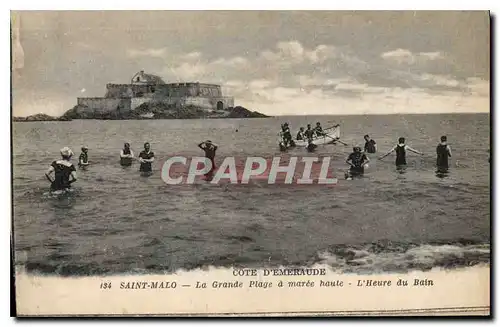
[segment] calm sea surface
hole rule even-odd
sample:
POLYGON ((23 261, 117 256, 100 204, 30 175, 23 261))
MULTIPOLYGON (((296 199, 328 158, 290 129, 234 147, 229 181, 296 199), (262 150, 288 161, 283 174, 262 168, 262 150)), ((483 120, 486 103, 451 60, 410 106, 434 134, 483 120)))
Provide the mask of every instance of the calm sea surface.
MULTIPOLYGON (((70 122, 13 123, 13 186, 16 263, 31 272, 70 275, 166 272, 206 266, 266 266, 327 264, 337 271, 362 273, 464 266, 490 262, 490 168, 489 159, 490 116, 485 114, 465 115, 423 115, 284 117, 261 119, 119 121, 78 120, 70 122), (276 142, 281 122, 289 121, 294 135, 299 127, 318 121, 325 127, 341 123, 341 139, 350 146, 336 145, 319 146, 316 156, 333 156, 331 166, 335 175, 342 177, 346 167, 345 160, 355 143, 363 145, 363 134, 370 134, 377 142, 380 155, 391 148, 400 136, 406 137, 408 145, 423 152, 424 156, 407 154, 408 169, 405 175, 396 173, 393 154, 383 160, 372 160, 363 179, 349 181, 339 178, 339 184, 333 187, 318 186, 240 185, 165 185, 160 176, 160 169, 167 158, 174 155, 198 156, 202 154, 196 144, 208 138, 220 145, 215 163, 220 163, 225 156, 257 156, 272 157, 280 154, 276 142), (59 149, 68 145, 75 153, 75 165, 82 145, 88 145, 91 168, 80 171, 74 196, 57 199, 46 196, 49 184, 43 175, 52 161, 59 158, 59 149), (119 164, 119 152, 124 142, 130 142, 137 156, 146 141, 150 142, 156 156, 153 175, 148 178, 139 176, 138 165, 123 169, 119 164), (453 154, 450 176, 440 179, 434 175, 435 149, 441 135, 447 135, 453 154)), ((286 155, 307 155, 304 149, 296 149, 286 155)))

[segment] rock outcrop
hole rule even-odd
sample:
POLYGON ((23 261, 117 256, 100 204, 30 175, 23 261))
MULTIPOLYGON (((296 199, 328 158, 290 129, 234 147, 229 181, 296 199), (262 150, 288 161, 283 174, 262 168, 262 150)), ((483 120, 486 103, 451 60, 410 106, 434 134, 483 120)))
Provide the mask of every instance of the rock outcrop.
POLYGON ((186 106, 180 108, 159 103, 148 102, 140 105, 132 111, 122 112, 118 111, 110 112, 94 112, 81 106, 76 106, 65 113, 61 117, 65 119, 93 119, 116 120, 152 119, 195 119, 204 118, 208 119, 227 118, 263 118, 270 117, 256 111, 252 111, 240 106, 217 111, 208 111, 195 106, 186 106))
POLYGON ((44 114, 40 113, 42 114, 29 115, 31 116, 23 117, 13 117, 13 121, 16 122, 23 122, 42 121, 68 121, 72 119, 66 117, 60 116, 62 117, 55 117, 44 114))

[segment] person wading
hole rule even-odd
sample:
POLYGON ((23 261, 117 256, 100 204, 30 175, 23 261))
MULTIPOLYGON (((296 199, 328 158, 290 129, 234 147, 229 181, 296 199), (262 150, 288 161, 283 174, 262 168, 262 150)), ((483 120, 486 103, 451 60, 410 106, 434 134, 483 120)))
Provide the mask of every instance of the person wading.
POLYGON ((406 151, 409 151, 420 155, 424 154, 412 148, 405 144, 405 138, 401 137, 398 140, 398 144, 395 146, 388 152, 384 155, 378 158, 380 160, 384 158, 393 152, 396 152, 396 159, 395 164, 397 168, 402 169, 407 165, 406 158, 406 151))
POLYGON ((282 135, 285 146, 286 147, 291 147, 295 146, 295 142, 293 141, 292 136, 289 125, 290 124, 286 123, 282 125, 282 135))
POLYGON ((120 164, 123 166, 131 166, 133 161, 134 155, 133 151, 130 148, 130 144, 125 142, 124 147, 120 152, 120 164))
POLYGON ((154 162, 154 152, 151 151, 150 143, 146 142, 144 145, 144 150, 140 152, 139 157, 140 166, 139 171, 146 174, 151 174, 152 172, 152 162, 154 162))
POLYGON ((79 157, 79 160, 78 165, 80 168, 84 168, 88 166, 89 165, 88 158, 88 147, 84 146, 81 149, 82 152, 81 153, 79 157))
POLYGON ((346 161, 346 163, 350 165, 349 171, 346 174, 346 180, 347 178, 351 178, 354 176, 362 176, 364 173, 364 169, 365 165, 369 162, 369 160, 365 154, 361 151, 361 147, 357 146, 353 147, 353 151, 349 156, 346 161))
POLYGON ((67 190, 71 188, 71 184, 75 182, 77 179, 76 169, 70 160, 73 155, 73 153, 70 148, 65 147, 60 150, 61 158, 60 160, 53 161, 49 168, 45 174, 46 178, 51 182, 50 191, 60 191, 67 190), (54 179, 51 178, 52 174, 54 174, 54 179))
POLYGON ((216 151, 218 148, 218 146, 210 140, 205 141, 198 144, 198 147, 204 151, 205 155, 205 157, 209 159, 211 162, 212 166, 209 172, 205 174, 205 178, 210 179, 213 175, 213 173, 215 169, 215 157, 216 151))
POLYGON ((440 141, 436 148, 436 156, 437 154, 436 162, 437 172, 441 173, 445 173, 448 172, 449 166, 449 157, 451 157, 451 149, 449 145, 447 143, 447 137, 445 136, 441 136, 440 141))
POLYGON ((376 142, 372 139, 371 139, 369 135, 365 135, 364 137, 365 141, 364 151, 368 153, 376 153, 377 149, 377 147, 376 142))

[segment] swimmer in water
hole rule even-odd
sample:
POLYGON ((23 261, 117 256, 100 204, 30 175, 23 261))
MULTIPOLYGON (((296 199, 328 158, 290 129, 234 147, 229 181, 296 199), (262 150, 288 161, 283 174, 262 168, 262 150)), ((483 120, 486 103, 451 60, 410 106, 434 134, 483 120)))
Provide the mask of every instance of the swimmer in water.
POLYGON ((130 144, 125 142, 124 147, 120 152, 120 164, 123 166, 131 166, 133 161, 134 155, 133 151, 130 148, 130 144))
POLYGON ((73 153, 70 148, 65 147, 60 150, 62 159, 53 161, 49 168, 45 174, 46 178, 51 182, 50 191, 62 191, 67 190, 71 188, 71 184, 75 182, 77 179, 76 169, 70 160, 73 155, 73 153), (50 178, 53 173, 54 175, 54 179, 50 178))
POLYGON ((370 153, 376 153, 377 149, 377 147, 376 142, 372 139, 371 139, 369 135, 365 135, 364 137, 365 141, 365 145, 364 148, 365 152, 370 153))
POLYGON ((282 136, 284 143, 286 147, 291 147, 295 146, 295 142, 293 141, 292 136, 290 130, 289 124, 287 122, 282 125, 282 136))
POLYGON ((210 178, 213 174, 213 172, 215 169, 215 163, 214 159, 215 159, 216 150, 218 149, 218 145, 217 145, 210 140, 206 140, 206 141, 199 143, 198 146, 201 149, 205 152, 205 157, 209 159, 210 160, 212 165, 211 169, 207 174, 206 172, 205 176, 210 178))
POLYGON ((406 150, 420 155, 424 154, 412 148, 405 144, 405 138, 401 137, 400 137, 398 141, 398 144, 395 146, 388 152, 384 155, 378 158, 380 160, 384 158, 390 154, 395 151, 396 153, 396 161, 395 163, 398 168, 402 168, 406 166, 407 165, 406 158, 406 150))
POLYGON ((368 157, 362 152, 361 148, 362 147, 357 146, 353 147, 353 151, 349 156, 346 161, 346 163, 350 165, 349 171, 346 174, 346 179, 350 177, 351 178, 354 176, 361 176, 364 174, 364 170, 365 166, 369 161, 368 157))
POLYGON ((78 164, 79 168, 83 168, 89 165, 88 158, 88 147, 84 146, 81 149, 82 152, 81 153, 79 157, 79 161, 78 164))
POLYGON ((146 142, 144 145, 144 150, 140 152, 139 157, 140 166, 139 171, 145 173, 152 173, 152 162, 154 162, 154 152, 151 151, 150 143, 146 142))
POLYGON ((312 139, 308 138, 308 143, 307 148, 308 152, 314 152, 318 146, 315 144, 314 144, 312 139))
POLYGON ((449 145, 447 143, 447 137, 445 136, 441 136, 440 140, 441 142, 437 145, 436 150, 437 157, 436 162, 437 172, 440 173, 444 173, 448 172, 449 166, 448 162, 448 158, 451 157, 451 149, 449 145))

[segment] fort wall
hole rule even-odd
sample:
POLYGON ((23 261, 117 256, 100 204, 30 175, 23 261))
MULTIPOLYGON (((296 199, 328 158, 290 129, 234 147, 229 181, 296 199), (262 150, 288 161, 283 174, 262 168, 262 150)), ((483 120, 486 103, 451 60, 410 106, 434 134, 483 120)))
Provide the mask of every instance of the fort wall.
POLYGON ((222 97, 221 87, 219 85, 196 83, 173 83, 169 84, 158 84, 154 85, 148 84, 106 84, 106 93, 105 97, 110 98, 126 98, 147 96, 178 97, 222 97))
POLYGON ((78 98, 77 101, 78 105, 86 107, 94 112, 103 113, 117 111, 131 111, 131 103, 130 99, 126 98, 109 98, 95 97, 93 98, 78 98))

